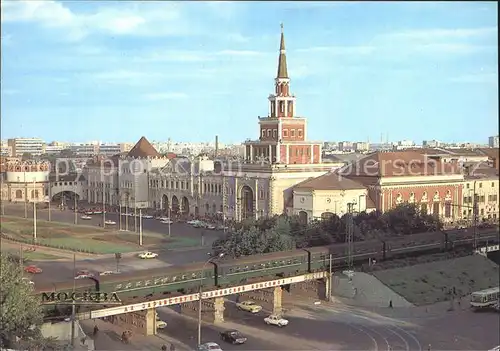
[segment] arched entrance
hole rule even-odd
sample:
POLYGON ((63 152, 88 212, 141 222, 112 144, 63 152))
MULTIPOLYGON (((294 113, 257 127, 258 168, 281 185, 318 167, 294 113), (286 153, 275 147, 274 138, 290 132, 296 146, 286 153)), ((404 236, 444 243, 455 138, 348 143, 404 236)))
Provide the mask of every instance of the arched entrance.
POLYGON ((70 191, 64 191, 52 195, 52 201, 57 203, 66 204, 73 204, 75 200, 75 196, 76 197, 76 201, 79 201, 79 195, 74 192, 70 191))
POLYGON ((22 199, 23 195, 22 190, 16 190, 15 197, 17 199, 22 199))
POLYGON ((254 202, 253 204, 254 197, 253 190, 248 186, 246 185, 242 187, 241 192, 241 215, 242 219, 253 218, 254 216, 254 202))
POLYGON ((331 219, 334 215, 333 213, 329 212, 325 212, 321 214, 321 219, 323 220, 327 220, 331 219))
POLYGON ((298 213, 300 223, 305 224, 307 224, 308 219, 308 215, 307 212, 303 211, 300 211, 299 214, 298 213))
POLYGON ((162 209, 164 210, 168 210, 169 206, 169 200, 167 195, 165 193, 162 197, 162 209))
POLYGON ((178 198, 174 195, 172 198, 172 212, 175 214, 179 213, 180 208, 179 203, 179 202, 178 198))
POLYGON ((190 211, 189 202, 188 198, 184 196, 181 201, 181 208, 182 214, 187 215, 189 215, 190 211))

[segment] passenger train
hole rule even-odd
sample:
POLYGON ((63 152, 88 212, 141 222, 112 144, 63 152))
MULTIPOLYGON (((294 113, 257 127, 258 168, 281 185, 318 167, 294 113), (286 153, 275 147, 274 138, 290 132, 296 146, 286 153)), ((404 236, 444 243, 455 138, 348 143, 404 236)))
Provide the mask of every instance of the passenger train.
MULTIPOLYGON (((178 292, 184 293, 196 291, 202 283, 204 290, 243 283, 253 278, 268 278, 285 277, 329 270, 331 257, 333 270, 337 271, 346 267, 348 245, 343 243, 327 246, 315 247, 283 252, 277 252, 230 259, 213 260, 208 263, 198 263, 151 269, 87 279, 57 283, 37 284, 33 293, 72 292, 74 283, 77 293, 92 291, 116 292, 121 299, 131 300, 163 295, 178 292)), ((439 252, 451 251, 457 248, 472 248, 474 238, 471 229, 446 231, 430 232, 388 238, 381 240, 371 240, 352 243, 351 258, 354 265, 365 263, 370 259, 380 261, 439 252)), ((499 243, 499 228, 477 230, 476 240, 478 245, 499 243)))

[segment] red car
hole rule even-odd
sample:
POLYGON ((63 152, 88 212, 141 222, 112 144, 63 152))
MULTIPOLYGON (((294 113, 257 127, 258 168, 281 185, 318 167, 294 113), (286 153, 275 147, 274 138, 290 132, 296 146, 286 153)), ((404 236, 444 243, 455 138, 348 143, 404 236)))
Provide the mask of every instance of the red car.
POLYGON ((42 269, 33 265, 29 265, 31 266, 24 267, 26 268, 24 269, 26 273, 37 274, 42 273, 42 269))

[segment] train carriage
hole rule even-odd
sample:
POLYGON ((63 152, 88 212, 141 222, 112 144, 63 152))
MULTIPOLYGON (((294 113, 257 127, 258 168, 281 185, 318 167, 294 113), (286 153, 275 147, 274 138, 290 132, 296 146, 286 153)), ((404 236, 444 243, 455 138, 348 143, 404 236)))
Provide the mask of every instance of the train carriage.
POLYGON ((251 278, 262 277, 265 272, 265 276, 273 277, 292 276, 307 273, 308 267, 308 257, 307 253, 301 250, 295 250, 293 251, 279 252, 256 255, 218 262, 219 276, 219 285, 224 286, 232 284, 237 284, 245 282, 251 278))

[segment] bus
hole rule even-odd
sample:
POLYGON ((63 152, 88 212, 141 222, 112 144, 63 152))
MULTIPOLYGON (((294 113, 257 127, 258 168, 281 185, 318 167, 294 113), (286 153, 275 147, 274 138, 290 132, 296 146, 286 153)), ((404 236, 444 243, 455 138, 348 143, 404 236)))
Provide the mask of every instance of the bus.
POLYGON ((473 309, 488 308, 492 307, 497 308, 499 303, 499 287, 490 288, 472 293, 470 302, 473 309))

